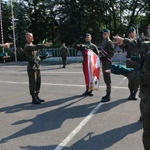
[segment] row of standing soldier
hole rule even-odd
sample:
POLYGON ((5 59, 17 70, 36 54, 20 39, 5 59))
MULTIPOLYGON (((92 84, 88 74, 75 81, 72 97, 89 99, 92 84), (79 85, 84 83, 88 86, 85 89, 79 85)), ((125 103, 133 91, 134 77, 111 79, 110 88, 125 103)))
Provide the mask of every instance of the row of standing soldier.
MULTIPOLYGON (((150 148, 150 43, 149 38, 144 38, 144 40, 149 40, 147 41, 143 41, 143 39, 138 36, 138 38, 136 38, 136 32, 135 28, 131 28, 129 31, 129 34, 133 34, 133 38, 128 39, 117 36, 114 37, 118 45, 122 45, 124 44, 128 46, 130 46, 129 53, 127 50, 127 67, 131 67, 129 68, 124 68, 123 70, 127 71, 127 69, 131 69, 129 72, 131 73, 124 73, 122 72, 121 74, 126 76, 129 80, 129 84, 130 85, 130 83, 130 81, 134 90, 134 91, 129 90, 131 92, 129 98, 130 99, 136 100, 135 94, 137 91, 138 87, 140 87, 140 91, 139 96, 141 98, 140 103, 140 107, 141 115, 140 120, 144 121, 143 122, 143 142, 144 148, 145 150, 149 150, 150 148), (130 58, 128 58, 128 54, 130 54, 130 58)), ((117 74, 115 69, 114 66, 111 68, 111 72, 115 73, 117 74)), ((147 29, 148 33, 148 36, 146 37, 150 36, 150 24, 147 29)), ((130 90, 130 87, 129 85, 129 88, 130 90)), ((119 69, 120 70, 121 66, 119 69)))
MULTIPOLYGON (((127 98, 130 100, 137 100, 136 95, 137 92, 140 85, 140 93, 139 95, 141 99, 140 103, 141 119, 142 121, 143 119, 143 142, 145 150, 149 150, 150 148, 150 97, 150 79, 150 42, 147 42, 143 41, 143 39, 136 35, 136 29, 132 27, 128 31, 129 38, 123 38, 119 36, 114 36, 115 42, 117 45, 126 47, 125 48, 127 53, 126 60, 126 68, 122 69, 126 71, 120 73, 128 78, 128 86, 130 93, 129 97, 127 98), (131 73, 126 73, 129 71, 131 73)), ((113 43, 110 39, 110 32, 108 29, 104 29, 106 30, 103 30, 103 35, 104 41, 101 48, 101 57, 100 57, 102 64, 102 69, 103 73, 104 81, 106 85, 106 95, 102 97, 101 102, 106 102, 110 101, 111 87, 111 81, 110 74, 106 71, 110 69, 111 69, 112 64, 111 59, 112 56, 113 58, 114 48, 113 43)), ((82 94, 85 95, 90 95, 91 97, 92 91, 88 91, 88 87, 86 85, 86 91, 82 94)), ((82 44, 77 44, 76 42, 76 48, 81 50, 83 53, 83 48, 82 44)), ((150 24, 147 29, 148 33, 149 37, 150 35, 150 24)), ((87 41, 87 34, 85 40, 86 41, 86 45, 92 41, 87 41)), ((149 38, 145 38, 144 40, 149 40, 149 38)), ((100 52, 96 52, 98 56, 98 54, 100 52)))
MULTIPOLYGON (((144 133, 143 134, 143 141, 145 149, 148 150, 150 149, 150 120, 149 122, 150 114, 150 94, 149 96, 150 90, 150 79, 149 81, 150 75, 150 55, 149 46, 145 45, 146 44, 141 44, 143 50, 145 50, 144 57, 142 61, 142 65, 139 71, 138 68, 138 63, 135 61, 131 60, 131 56, 138 56, 139 52, 139 46, 138 42, 135 38, 135 30, 136 29, 132 28, 129 31, 130 39, 128 38, 122 38, 118 36, 113 37, 118 45, 125 45, 126 47, 127 53, 127 57, 126 66, 131 68, 135 68, 133 72, 137 71, 138 70, 140 76, 139 75, 140 81, 140 94, 141 102, 140 106, 142 106, 141 113, 143 120, 144 133), (132 36, 133 33, 133 38, 132 36)), ((37 63, 35 67, 35 60, 38 56, 38 50, 45 46, 51 46, 49 45, 33 45, 33 34, 31 33, 27 33, 26 36, 27 43, 24 49, 28 62, 27 70, 29 78, 29 85, 30 93, 32 97, 32 103, 39 104, 40 104, 45 101, 43 99, 39 98, 40 87, 41 83, 40 64, 41 63, 37 63)), ((102 97, 101 102, 106 102, 110 101, 111 87, 111 81, 110 74, 105 71, 111 69, 112 62, 111 61, 112 56, 113 58, 114 50, 114 44, 110 39, 110 31, 106 28, 103 32, 104 43, 102 45, 101 50, 101 54, 102 54, 100 58, 102 63, 102 68, 104 79, 104 81, 106 85, 106 95, 102 97)), ((91 42, 92 38, 90 34, 86 34, 85 39, 85 44, 78 43, 79 41, 73 46, 80 50, 81 50, 83 54, 85 49, 85 45, 90 47, 90 49, 94 51, 99 56, 99 52, 97 46, 92 43, 91 42)), ((129 85, 130 95, 128 99, 137 100, 136 96, 135 96, 139 85, 138 82, 133 82, 133 77, 130 73, 129 75, 130 76, 126 75, 127 76, 129 80, 129 85)), ((87 84, 86 86, 86 91, 82 94, 85 95, 93 96, 91 88, 89 91, 87 84)), ((137 76, 137 73, 133 73, 131 74, 136 74, 137 76)), ((148 31, 150 27, 149 25, 148 29, 148 31)), ((86 72, 83 73, 86 74, 86 72)), ((84 67, 84 63, 83 66, 84 67)))

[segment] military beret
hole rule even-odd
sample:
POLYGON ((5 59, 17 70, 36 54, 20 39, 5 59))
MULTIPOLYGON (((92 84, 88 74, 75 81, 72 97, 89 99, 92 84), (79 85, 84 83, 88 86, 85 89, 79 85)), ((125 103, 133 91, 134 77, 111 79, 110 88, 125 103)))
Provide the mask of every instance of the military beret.
POLYGON ((129 31, 128 29, 128 34, 136 30, 134 27, 130 27, 129 31))
POLYGON ((103 29, 103 33, 110 33, 110 30, 108 29, 103 29))
POLYGON ((86 33, 87 34, 84 36, 88 37, 86 36, 91 36, 91 34, 90 33, 86 33))

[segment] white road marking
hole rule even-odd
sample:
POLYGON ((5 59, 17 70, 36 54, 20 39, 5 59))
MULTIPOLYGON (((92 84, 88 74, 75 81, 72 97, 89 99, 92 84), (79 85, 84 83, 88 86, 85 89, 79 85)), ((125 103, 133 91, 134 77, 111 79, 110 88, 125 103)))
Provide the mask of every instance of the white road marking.
MULTIPOLYGON (((62 86, 75 87, 85 87, 85 85, 81 85, 69 84, 65 84, 51 83, 42 83, 42 85, 46 85, 49 86, 53 85, 54 86, 62 86)), ((8 81, 0 81, 0 83, 9 84, 30 84, 27 82, 22 82, 8 81)), ((117 89, 128 89, 128 87, 122 87, 116 86, 112 86, 112 88, 117 89)), ((106 86, 98 86, 101 88, 106 88, 106 86)))
MULTIPOLYGON (((83 127, 83 126, 87 124, 87 123, 94 115, 100 108, 100 107, 104 104, 100 102, 92 111, 78 126, 62 141, 54 150, 62 150, 74 137, 83 127)), ((118 86, 121 85, 121 84, 125 78, 123 78, 118 84, 118 86)), ((127 89, 129 88, 126 87, 122 87, 127 89)), ((114 87, 117 88, 121 88, 119 87, 114 87)), ((105 86, 102 87, 107 88, 105 86)))
POLYGON ((62 150, 64 147, 65 146, 69 143, 78 132, 82 129, 85 124, 86 126, 86 124, 93 116, 99 109, 99 108, 104 104, 100 102, 92 111, 78 126, 62 141, 54 150, 62 150))
MULTIPOLYGON (((48 73, 51 74, 83 74, 83 72, 56 72, 52 71, 54 72, 50 71, 41 71, 42 74, 48 73)), ((2 73, 5 74, 5 73, 12 74, 27 74, 27 71, 19 71, 21 72, 17 71, 0 71, 1 75, 2 73)))

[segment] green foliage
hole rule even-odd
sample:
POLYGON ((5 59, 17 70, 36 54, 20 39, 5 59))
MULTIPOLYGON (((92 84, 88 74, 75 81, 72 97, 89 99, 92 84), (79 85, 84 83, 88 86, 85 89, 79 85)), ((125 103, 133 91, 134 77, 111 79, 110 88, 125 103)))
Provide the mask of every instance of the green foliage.
MULTIPOLYGON (((150 5, 149 0, 93 0, 30 0, 13 0, 14 15, 15 21, 16 43, 17 49, 23 49, 26 42, 24 36, 26 32, 32 32, 34 35, 34 44, 52 41, 53 44, 52 47, 56 48, 60 47, 62 42, 65 42, 67 46, 71 46, 76 40, 82 36, 84 36, 86 32, 90 32, 92 35, 92 42, 98 45, 102 42, 101 30, 104 28, 109 28, 111 32, 111 35, 119 34, 122 35, 132 26, 136 27, 138 25, 140 34, 142 32, 146 33, 146 28, 150 21, 150 5)), ((11 6, 9 1, 3 1, 2 4, 3 24, 4 36, 4 42, 13 42, 13 37, 11 6)), ((23 56, 22 51, 17 51, 18 59, 24 60, 23 56)))

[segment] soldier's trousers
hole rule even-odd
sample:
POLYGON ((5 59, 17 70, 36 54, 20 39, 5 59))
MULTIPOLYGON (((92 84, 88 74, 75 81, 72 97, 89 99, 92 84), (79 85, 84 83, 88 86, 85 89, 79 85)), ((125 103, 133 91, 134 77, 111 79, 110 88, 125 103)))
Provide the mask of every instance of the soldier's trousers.
POLYGON ((66 66, 67 60, 67 56, 62 56, 62 60, 63 66, 66 66))
POLYGON ((138 76, 138 72, 137 71, 133 71, 129 74, 123 75, 126 76, 128 79, 128 87, 131 93, 136 93, 138 90, 139 86, 139 82, 138 78, 139 80, 138 76))
POLYGON ((106 85, 106 91, 107 93, 111 93, 111 78, 110 74, 105 72, 105 71, 110 69, 111 67, 111 62, 108 60, 104 60, 106 61, 102 61, 102 69, 104 81, 106 85))
POLYGON ((36 93, 39 93, 40 92, 41 82, 41 75, 40 70, 36 70, 36 71, 32 69, 32 67, 28 65, 27 67, 27 71, 29 79, 29 87, 30 95, 32 95, 36 93))
POLYGON ((143 120, 143 143, 145 150, 150 150, 150 85, 146 84, 148 85, 141 85, 140 88, 140 94, 141 100, 143 104, 142 114, 143 120))

